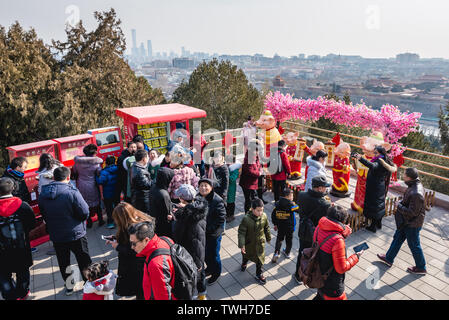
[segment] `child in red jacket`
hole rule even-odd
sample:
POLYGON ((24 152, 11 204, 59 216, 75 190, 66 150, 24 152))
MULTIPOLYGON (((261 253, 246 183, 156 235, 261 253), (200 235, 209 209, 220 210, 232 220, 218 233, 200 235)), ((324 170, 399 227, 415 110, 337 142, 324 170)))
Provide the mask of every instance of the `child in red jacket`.
POLYGON ((83 289, 83 300, 113 300, 113 293, 115 288, 117 276, 113 272, 108 269, 109 264, 107 260, 104 260, 99 262, 91 264, 84 272, 84 274, 87 279, 83 289))

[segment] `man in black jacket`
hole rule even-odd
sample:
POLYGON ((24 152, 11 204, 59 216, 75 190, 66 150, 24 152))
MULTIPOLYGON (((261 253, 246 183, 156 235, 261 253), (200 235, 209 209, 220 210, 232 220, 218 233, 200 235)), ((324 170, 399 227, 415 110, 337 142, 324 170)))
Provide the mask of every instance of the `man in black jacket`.
POLYGON ((172 214, 172 204, 168 190, 170 183, 174 176, 174 170, 169 168, 160 168, 157 172, 155 184, 151 187, 149 198, 149 207, 150 209, 149 213, 152 217, 156 218, 155 227, 155 233, 159 236, 163 236, 172 237, 172 223, 168 220, 168 216, 172 214))
POLYGON ((297 282, 301 283, 298 274, 301 256, 303 249, 311 247, 313 243, 313 237, 314 231, 320 219, 326 215, 328 208, 332 205, 327 193, 327 188, 331 186, 331 183, 327 182, 326 176, 320 175, 312 178, 312 189, 310 189, 306 192, 301 192, 298 194, 297 203, 299 206, 299 213, 300 219, 298 231, 298 234, 300 245, 294 277, 297 282))
MULTIPOLYGON (((61 274, 64 281, 68 280, 72 273, 67 270, 70 265, 70 252, 74 252, 83 280, 86 280, 83 271, 91 262, 86 234, 86 221, 89 216, 89 208, 78 189, 70 184, 70 169, 63 167, 59 167, 54 170, 54 182, 42 187, 42 191, 39 197, 39 208, 46 224, 50 238, 54 245, 61 274)), ((66 295, 72 295, 74 283, 65 283, 65 291, 66 295)))
POLYGON ((130 176, 131 190, 131 201, 133 206, 137 209, 145 213, 149 214, 150 210, 150 200, 149 198, 150 190, 153 184, 153 181, 149 172, 147 168, 149 161, 149 156, 147 150, 138 150, 135 155, 136 162, 132 164, 130 176))
POLYGON ((397 229, 394 235, 393 241, 386 255, 378 254, 378 258, 391 267, 403 243, 406 239, 417 266, 408 267, 407 272, 418 274, 426 274, 426 263, 420 243, 419 233, 424 223, 425 213, 425 191, 422 184, 419 179, 418 172, 415 168, 407 168, 403 179, 408 187, 405 193, 402 201, 397 204, 395 217, 397 229))
POLYGON ((123 161, 127 158, 134 155, 137 150, 137 147, 135 142, 131 141, 127 143, 127 149, 123 150, 121 154, 118 158, 117 160, 118 174, 118 185, 120 193, 123 192, 125 196, 125 201, 130 202, 130 199, 127 199, 126 195, 127 191, 127 172, 123 165, 123 161))
POLYGON ((27 169, 28 162, 25 157, 17 157, 12 160, 10 164, 2 176, 10 178, 14 181, 15 186, 12 195, 19 198, 23 201, 30 203, 31 201, 31 196, 25 181, 24 178, 24 173, 27 169))
POLYGON ((199 182, 199 194, 208 201, 208 212, 206 220, 206 237, 205 260, 207 266, 206 275, 212 275, 208 280, 208 284, 212 284, 215 283, 221 274, 222 268, 221 260, 219 252, 221 245, 222 234, 224 230, 226 214, 226 209, 222 198, 214 192, 214 183, 212 180, 203 178, 199 182))
POLYGON ((5 300, 25 300, 29 293, 30 274, 29 269, 33 264, 33 262, 28 234, 35 226, 35 216, 31 207, 19 198, 12 195, 14 184, 13 180, 5 177, 0 179, 0 234, 4 228, 9 229, 9 223, 13 223, 18 233, 16 239, 21 239, 18 247, 11 247, 10 237, 5 238, 4 235, 0 235, 0 290, 5 300), (12 278, 12 273, 16 273, 16 282, 12 278), (21 233, 17 227, 22 228, 21 233), (16 222, 10 222, 13 218, 16 222))

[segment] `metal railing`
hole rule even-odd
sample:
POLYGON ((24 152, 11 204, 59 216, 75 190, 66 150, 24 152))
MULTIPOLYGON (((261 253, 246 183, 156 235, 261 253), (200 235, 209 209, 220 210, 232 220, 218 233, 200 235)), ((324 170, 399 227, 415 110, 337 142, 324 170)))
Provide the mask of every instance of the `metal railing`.
MULTIPOLYGON (((305 134, 309 136, 321 139, 325 141, 329 141, 329 138, 321 135, 313 134, 307 131, 297 129, 298 127, 302 127, 306 128, 320 131, 333 134, 337 134, 336 131, 329 130, 298 123, 290 121, 286 121, 282 124, 287 128, 305 134)), ((404 159, 412 162, 426 165, 444 170, 449 171, 449 167, 441 166, 430 162, 412 158, 408 157, 404 157, 404 159)), ((427 155, 438 157, 444 159, 449 160, 449 157, 444 155, 434 153, 406 147, 406 151, 410 151, 422 154, 427 155)), ((419 173, 435 178, 445 181, 449 182, 449 178, 434 174, 426 171, 418 170, 419 173)), ((362 138, 360 137, 344 133, 340 133, 340 136, 347 137, 354 139, 360 140, 362 138)), ((347 142, 350 146, 356 148, 361 149, 360 145, 355 144, 347 142)), ((404 170, 408 168, 407 166, 400 166, 404 170)))
MULTIPOLYGON (((297 129, 298 126, 334 134, 338 133, 336 131, 328 130, 288 121, 287 121, 282 124, 284 128, 300 132, 312 137, 316 137, 327 142, 330 138, 320 135, 312 134, 307 131, 297 129)), ((361 213, 357 211, 350 211, 349 225, 354 232, 366 227, 369 220, 361 213)), ((385 204, 385 216, 387 217, 395 214, 396 203, 401 199, 398 197, 387 197, 385 204)), ((436 193, 432 190, 427 190, 425 193, 425 202, 426 210, 429 211, 434 206, 436 193)), ((449 168, 441 166, 428 162, 407 157, 404 157, 404 159, 442 169, 449 170, 449 168)), ((290 183, 287 179, 287 187, 294 191, 294 200, 296 203, 298 193, 300 190, 300 185, 290 183)), ((431 155, 445 159, 449 159, 449 157, 433 153, 411 148, 407 148, 407 150, 427 155, 431 155)), ((214 134, 225 134, 228 132, 241 132, 243 128, 237 128, 213 133, 205 134, 206 137, 214 134)), ((265 186, 267 190, 272 191, 272 181, 270 176, 268 175, 265 180, 265 186)), ((449 181, 449 178, 443 177, 430 173, 418 170, 421 173, 436 178, 441 179, 445 181, 449 181)), ((361 137, 343 133, 339 133, 342 136, 360 140, 361 137)), ((204 150, 224 150, 224 146, 212 148, 207 148, 204 150)), ((361 149, 359 145, 347 142, 353 147, 361 149)), ((239 136, 234 136, 238 139, 242 139, 241 133, 239 136)), ((230 145, 231 147, 238 146, 238 143, 230 145)), ((405 169, 408 167, 402 166, 401 168, 405 169)))

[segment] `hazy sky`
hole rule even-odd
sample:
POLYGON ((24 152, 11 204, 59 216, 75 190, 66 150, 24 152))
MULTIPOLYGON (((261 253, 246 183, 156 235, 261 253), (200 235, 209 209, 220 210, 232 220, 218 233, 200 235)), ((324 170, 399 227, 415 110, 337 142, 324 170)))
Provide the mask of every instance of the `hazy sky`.
POLYGON ((260 53, 271 57, 275 52, 282 56, 296 55, 300 53, 325 55, 329 53, 352 55, 361 55, 365 57, 394 57, 397 53, 406 52, 418 53, 423 58, 438 57, 449 58, 449 1, 437 0, 254 0, 72 0, 0 0, 0 25, 8 27, 17 19, 25 28, 34 27, 40 37, 48 43, 52 39, 65 39, 65 20, 75 18, 77 12, 89 30, 95 26, 93 11, 115 8, 122 23, 122 28, 127 39, 128 52, 131 47, 131 29, 136 28, 138 45, 152 39, 153 52, 172 51, 180 54, 182 46, 191 51, 226 54, 251 54, 260 53))

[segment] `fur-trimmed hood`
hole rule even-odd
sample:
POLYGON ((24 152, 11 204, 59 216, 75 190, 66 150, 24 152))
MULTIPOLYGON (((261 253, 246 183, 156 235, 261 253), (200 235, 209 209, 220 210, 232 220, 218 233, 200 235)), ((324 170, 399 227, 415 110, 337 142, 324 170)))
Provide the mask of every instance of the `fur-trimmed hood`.
POLYGON ((199 221, 203 219, 207 216, 208 210, 208 201, 199 194, 195 196, 194 200, 183 208, 175 212, 175 216, 177 220, 181 221, 187 219, 191 217, 193 221, 199 221))

